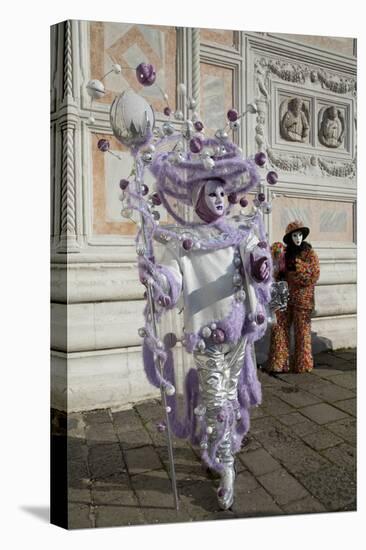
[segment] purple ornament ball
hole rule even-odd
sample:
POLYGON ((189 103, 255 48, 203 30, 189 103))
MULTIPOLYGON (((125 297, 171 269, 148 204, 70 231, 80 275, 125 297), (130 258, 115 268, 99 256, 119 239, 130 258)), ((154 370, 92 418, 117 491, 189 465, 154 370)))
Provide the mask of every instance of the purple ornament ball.
POLYGON ((257 246, 263 249, 266 249, 267 247, 267 245, 266 241, 259 241, 257 244, 257 246))
POLYGON ((265 200, 265 194, 263 193, 259 193, 257 197, 259 202, 264 202, 265 200))
POLYGON ((165 107, 163 112, 164 112, 165 115, 169 117, 171 114, 171 109, 169 107, 165 107))
POLYGON ((220 487, 217 492, 218 497, 221 498, 225 495, 226 491, 225 488, 221 487, 220 487))
POLYGON ((185 239, 182 243, 183 248, 187 251, 189 251, 193 246, 193 241, 190 239, 185 239))
POLYGON ((148 186, 146 184, 142 184, 140 190, 142 195, 144 196, 148 194, 149 190, 148 186))
POLYGON ((238 200, 237 194, 234 192, 230 193, 229 193, 228 197, 227 197, 230 204, 237 204, 238 200))
POLYGON ((230 122, 235 122, 238 118, 238 113, 236 109, 230 109, 227 113, 227 117, 230 122))
POLYGON ((248 205, 248 200, 245 198, 241 198, 240 201, 240 206, 244 208, 248 205))
POLYGON ((156 206, 160 206, 162 203, 160 196, 159 197, 158 193, 154 193, 151 197, 152 203, 156 206))
POLYGON ((256 318, 256 322, 258 325, 262 325, 263 324, 265 320, 265 316, 261 313, 257 314, 256 318))
POLYGON ((255 162, 258 166, 263 166, 266 162, 266 158, 267 160, 266 154, 262 152, 258 152, 255 156, 254 158, 255 162))
POLYGON ((278 174, 274 171, 269 171, 266 177, 267 182, 271 185, 273 185, 277 183, 278 179, 278 174))
POLYGON ((224 343, 225 339, 225 332, 221 329, 217 328, 219 329, 213 330, 212 334, 212 338, 215 344, 220 344, 224 343))
POLYGON ((110 144, 108 140, 106 139, 100 139, 97 144, 98 149, 103 152, 107 152, 109 149, 110 148, 110 144))
POLYGON ((137 66, 136 71, 136 75, 138 82, 144 86, 150 86, 155 82, 156 78, 156 74, 154 66, 151 64, 143 63, 141 63, 137 66))
POLYGON ((202 122, 201 121, 198 121, 194 122, 194 127, 196 131, 201 132, 203 130, 203 126, 204 127, 202 122))
POLYGON ((194 153, 199 153, 202 149, 202 141, 200 138, 196 137, 195 137, 190 140, 190 150, 194 153))
POLYGON ((129 183, 129 181, 125 179, 121 179, 119 183, 120 188, 123 190, 124 190, 128 187, 129 183))
POLYGON ((177 343, 177 339, 176 335, 172 332, 165 334, 163 340, 165 348, 170 349, 174 347, 177 343))

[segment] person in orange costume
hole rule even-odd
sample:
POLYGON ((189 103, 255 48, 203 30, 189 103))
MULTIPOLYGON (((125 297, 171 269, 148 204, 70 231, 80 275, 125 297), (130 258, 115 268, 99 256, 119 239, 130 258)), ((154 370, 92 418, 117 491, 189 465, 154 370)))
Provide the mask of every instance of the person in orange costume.
POLYGON ((280 267, 275 279, 287 281, 289 289, 289 299, 286 311, 276 311, 277 323, 272 328, 270 351, 268 370, 272 372, 287 372, 291 370, 298 373, 311 371, 313 367, 313 360, 311 342, 311 313, 314 307, 314 287, 319 278, 320 272, 318 256, 310 245, 305 240, 309 233, 309 228, 305 227, 302 222, 295 220, 288 225, 283 240, 286 245, 282 258, 277 258, 280 267), (294 326, 295 342, 295 352, 293 361, 289 362, 290 332, 292 322, 294 326))

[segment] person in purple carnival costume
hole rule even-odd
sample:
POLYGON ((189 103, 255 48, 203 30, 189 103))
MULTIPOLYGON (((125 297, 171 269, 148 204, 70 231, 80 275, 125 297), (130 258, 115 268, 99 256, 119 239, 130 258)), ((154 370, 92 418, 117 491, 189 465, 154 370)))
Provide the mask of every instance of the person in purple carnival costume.
MULTIPOLYGON (((193 444, 200 444, 203 461, 210 469, 219 473, 221 479, 217 494, 219 507, 226 510, 233 504, 235 475, 234 456, 240 449, 243 437, 249 431, 249 409, 261 402, 261 388, 257 377, 253 350, 254 342, 265 334, 267 322, 267 307, 271 299, 272 270, 271 257, 259 209, 251 216, 228 216, 230 209, 238 199, 234 190, 238 183, 238 175, 245 175, 246 183, 241 183, 240 192, 244 192, 257 185, 259 178, 254 161, 243 160, 234 144, 225 143, 226 151, 219 156, 212 154, 215 164, 208 172, 188 154, 185 161, 164 153, 153 159, 151 170, 155 176, 158 193, 167 209, 180 224, 168 230, 161 228, 154 235, 165 247, 159 263, 140 260, 140 279, 145 284, 148 279, 153 286, 157 307, 171 309, 182 299, 184 307, 184 333, 183 344, 188 352, 193 354, 195 367, 188 372, 185 385, 186 415, 183 420, 178 418, 175 395, 169 395, 175 386, 171 351, 165 355, 165 374, 172 429, 177 436, 189 438, 193 444), (173 211, 166 196, 177 196, 174 188, 180 190, 180 200, 193 207, 195 220, 188 224, 173 211)), ((144 347, 144 362, 148 378, 158 386, 161 382, 154 367, 153 352, 147 338, 144 347)), ((206 140, 203 144, 216 150, 221 145, 218 140, 206 140)), ((146 325, 146 333, 152 335, 146 325)))

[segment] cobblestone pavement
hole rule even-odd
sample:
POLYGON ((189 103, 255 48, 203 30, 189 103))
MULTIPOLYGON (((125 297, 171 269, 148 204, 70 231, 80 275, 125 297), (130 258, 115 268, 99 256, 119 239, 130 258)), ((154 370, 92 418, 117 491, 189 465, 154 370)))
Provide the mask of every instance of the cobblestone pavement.
POLYGON ((85 528, 188 521, 347 510, 356 510, 356 351, 325 352, 316 356, 316 367, 311 374, 287 374, 271 376, 259 370, 263 393, 263 405, 253 410, 251 428, 237 459, 236 499, 231 511, 222 512, 218 509, 216 499, 217 480, 203 470, 196 450, 185 441, 174 439, 174 448, 177 480, 180 499, 180 512, 174 510, 169 477, 165 435, 156 431, 156 422, 162 419, 161 408, 158 401, 152 400, 140 403, 128 411, 112 412, 108 409, 70 414, 68 422, 69 489, 69 528, 85 528))

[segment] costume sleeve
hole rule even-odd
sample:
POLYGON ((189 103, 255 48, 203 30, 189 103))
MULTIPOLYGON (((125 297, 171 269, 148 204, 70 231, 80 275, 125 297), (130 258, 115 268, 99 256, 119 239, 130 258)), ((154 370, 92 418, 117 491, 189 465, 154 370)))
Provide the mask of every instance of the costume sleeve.
POLYGON ((308 253, 306 259, 296 258, 296 271, 294 275, 295 280, 302 286, 307 286, 314 285, 318 281, 320 274, 320 269, 319 260, 317 254, 312 248, 308 253))
POLYGON ((182 289, 183 279, 180 267, 179 260, 169 246, 165 246, 161 261, 155 265, 161 279, 162 286, 164 290, 169 296, 171 300, 171 306, 173 307, 178 302, 182 289))

